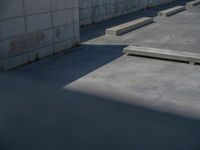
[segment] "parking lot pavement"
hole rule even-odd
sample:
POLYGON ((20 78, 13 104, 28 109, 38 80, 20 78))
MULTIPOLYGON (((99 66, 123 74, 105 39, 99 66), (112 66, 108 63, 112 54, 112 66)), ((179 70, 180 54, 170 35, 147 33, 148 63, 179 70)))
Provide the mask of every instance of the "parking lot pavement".
MULTIPOLYGON (((48 82, 59 88, 76 91, 98 96, 111 98, 114 100, 119 100, 126 103, 130 103, 140 105, 154 109, 177 114, 200 118, 200 104, 199 100, 200 94, 199 82, 200 72, 200 66, 196 64, 196 66, 184 63, 162 60, 130 56, 123 56, 122 49, 129 45, 139 45, 149 47, 176 50, 195 52, 199 53, 200 33, 200 6, 197 6, 191 9, 181 12, 168 18, 156 17, 154 23, 139 29, 117 37, 100 35, 102 36, 97 36, 105 27, 101 27, 101 24, 106 24, 106 26, 112 26, 113 22, 118 22, 111 20, 103 23, 92 25, 82 29, 82 33, 86 32, 85 39, 87 39, 89 34, 95 36, 89 40, 84 41, 79 47, 74 48, 74 52, 70 53, 62 53, 14 70, 7 73, 13 73, 40 81, 48 82), (144 99, 139 101, 134 101, 130 98, 134 96, 144 99)), ((155 15, 157 11, 157 8, 140 12, 144 15, 148 14, 155 15)), ((121 17, 124 18, 129 17, 129 15, 121 17)), ((82 37, 84 40, 84 35, 82 37)))
MULTIPOLYGON (((183 115, 196 116, 200 116, 200 103, 199 99, 200 95, 200 66, 198 65, 194 66, 189 64, 155 59, 130 56, 123 56, 98 69, 70 84, 65 86, 66 89, 103 97, 108 97, 117 100, 125 102, 144 106, 159 110, 176 113, 183 115), (131 98, 135 96, 144 99, 139 101, 135 101, 131 98)), ((158 17, 155 18, 155 23, 117 37, 111 36, 102 36, 98 38, 90 40, 84 43, 86 45, 132 45, 136 45, 149 47, 191 52, 200 53, 200 5, 192 9, 181 12, 168 18, 158 17)))

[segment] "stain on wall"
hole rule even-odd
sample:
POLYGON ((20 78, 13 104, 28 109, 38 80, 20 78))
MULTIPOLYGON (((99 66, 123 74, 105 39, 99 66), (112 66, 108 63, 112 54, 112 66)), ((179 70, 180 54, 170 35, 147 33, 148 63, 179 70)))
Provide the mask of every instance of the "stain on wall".
POLYGON ((2 0, 0 7, 0 69, 8 69, 13 68, 26 63, 34 61, 38 58, 42 58, 75 46, 79 41, 80 37, 79 32, 79 0, 14 0, 2 0))

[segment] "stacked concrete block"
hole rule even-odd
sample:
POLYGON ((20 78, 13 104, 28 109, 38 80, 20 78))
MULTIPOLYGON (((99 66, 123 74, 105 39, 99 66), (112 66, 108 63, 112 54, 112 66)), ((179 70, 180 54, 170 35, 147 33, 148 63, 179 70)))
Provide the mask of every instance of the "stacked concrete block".
POLYGON ((80 2, 80 23, 81 25, 85 25, 101 21, 109 19, 115 17, 127 14, 141 9, 155 6, 160 4, 167 3, 172 1, 174 0, 79 0, 80 2))
POLYGON ((0 7, 0 69, 4 69, 4 70, 16 67, 36 60, 53 54, 74 46, 79 43, 79 1, 77 0, 2 0, 0 7))

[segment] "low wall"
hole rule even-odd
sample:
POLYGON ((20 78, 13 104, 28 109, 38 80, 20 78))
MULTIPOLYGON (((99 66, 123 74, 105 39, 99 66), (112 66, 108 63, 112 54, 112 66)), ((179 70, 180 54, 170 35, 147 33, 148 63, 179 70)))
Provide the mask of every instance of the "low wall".
POLYGON ((79 0, 80 2, 80 23, 81 25, 85 25, 101 21, 109 19, 115 17, 133 12, 144 8, 151 7, 156 5, 165 3, 173 1, 174 0, 79 0))
POLYGON ((28 63, 47 56, 61 51, 76 45, 79 41, 79 4, 78 0, 1 0, 0 9, 0 68, 5 70, 28 63))

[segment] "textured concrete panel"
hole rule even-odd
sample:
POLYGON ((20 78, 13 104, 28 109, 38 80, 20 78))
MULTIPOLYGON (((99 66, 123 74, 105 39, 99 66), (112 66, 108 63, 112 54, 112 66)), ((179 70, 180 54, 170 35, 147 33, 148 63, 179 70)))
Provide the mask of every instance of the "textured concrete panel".
POLYGON ((42 13, 44 14, 40 14, 29 16, 28 16, 26 20, 27 20, 27 28, 28 32, 35 32, 44 30, 49 29, 52 27, 51 20, 51 14, 49 13, 42 13))
POLYGON ((52 11, 51 10, 51 0, 26 0, 24 1, 25 9, 25 13, 29 15, 37 13, 48 12, 52 11))
POLYGON ((79 43, 80 39, 79 26, 79 0, 2 0, 0 7, 0 63, 1 61, 0 69, 10 69, 17 66, 22 65, 53 54, 59 51, 65 50, 74 46, 79 43), (58 43, 68 43, 60 45, 58 51, 58 43), (28 58, 25 62, 25 55, 28 58), (19 60, 22 58, 22 61, 19 60))
POLYGON ((145 47, 135 46, 129 46, 123 50, 124 53, 129 54, 137 55, 139 56, 150 57, 162 59, 166 59, 170 60, 181 61, 188 62, 193 64, 194 63, 200 63, 200 54, 198 53, 194 53, 182 51, 170 50, 161 49, 145 47))
POLYGON ((91 24, 91 23, 109 19, 115 17, 127 14, 142 9, 155 6, 161 4, 170 2, 173 0, 80 0, 80 24, 83 25, 91 24))
POLYGON ((25 32, 25 22, 24 17, 20 17, 16 18, 3 20, 0 20, 0 40, 8 38, 22 34, 26 33, 25 32))
POLYGON ((0 19, 10 18, 13 17, 17 17, 25 15, 23 13, 23 0, 1 0, 0 11, 0 19))

